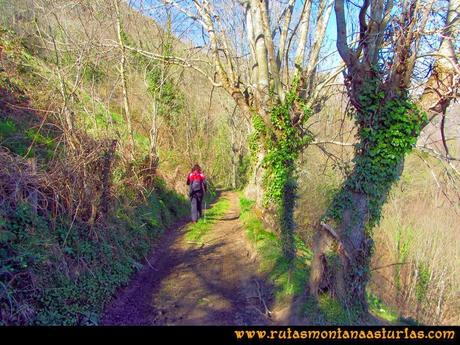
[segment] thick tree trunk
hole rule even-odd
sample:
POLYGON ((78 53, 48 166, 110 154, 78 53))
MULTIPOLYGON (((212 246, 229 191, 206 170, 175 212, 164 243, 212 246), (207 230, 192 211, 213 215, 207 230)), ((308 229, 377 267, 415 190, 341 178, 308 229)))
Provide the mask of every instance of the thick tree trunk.
POLYGON ((266 205, 264 202, 265 198, 264 196, 266 191, 265 190, 263 182, 264 178, 265 170, 262 164, 265 157, 265 151, 259 149, 250 179, 244 191, 245 195, 248 199, 254 200, 257 208, 261 213, 261 217, 264 224, 267 229, 275 232, 276 233, 280 233, 278 224, 277 219, 277 210, 274 209, 272 205, 266 205))
POLYGON ((377 200, 373 195, 357 190, 363 190, 362 186, 356 185, 352 182, 362 180, 363 169, 359 166, 355 167, 354 171, 344 183, 342 189, 337 195, 330 207, 336 209, 339 204, 343 206, 332 220, 337 224, 335 229, 329 224, 324 223, 318 224, 313 247, 314 254, 311 267, 310 278, 310 292, 314 297, 321 293, 327 293, 336 298, 346 306, 367 313, 367 306, 365 289, 369 278, 369 265, 373 246, 373 242, 370 236, 370 225, 371 204, 380 211, 393 184, 399 179, 403 170, 404 160, 402 159, 392 167, 395 172, 393 182, 373 186, 382 192, 377 200))
MULTIPOLYGON (((335 0, 337 27, 337 49, 348 69, 345 82, 350 100, 356 111, 355 120, 359 127, 358 134, 360 141, 356 146, 355 167, 334 199, 325 216, 327 223, 321 222, 318 226, 314 246, 314 254, 310 278, 310 292, 313 296, 325 291, 337 298, 346 306, 363 312, 367 311, 365 288, 369 277, 369 263, 372 251, 372 227, 379 221, 382 207, 392 186, 402 174, 405 156, 414 144, 426 122, 407 95, 413 73, 419 40, 417 33, 424 29, 432 6, 424 8, 418 2, 403 4, 401 20, 403 24, 395 33, 396 40, 393 48, 395 57, 391 68, 375 70, 380 52, 384 45, 384 33, 391 17, 392 6, 383 6, 382 2, 365 1, 359 12, 360 31, 357 50, 351 49, 347 42, 347 25, 344 0, 335 0), (380 79, 385 72, 389 75, 385 81, 380 79)), ((455 41, 453 33, 458 25, 458 0, 450 0, 442 44, 426 89, 420 101, 423 108, 431 113, 444 113, 452 99, 456 97, 458 69, 458 62, 452 48, 455 41)))
POLYGON ((343 211, 342 215, 343 219, 336 232, 325 224, 320 224, 316 234, 310 281, 310 291, 314 296, 321 292, 326 292, 348 306, 359 306, 363 311, 367 309, 365 294, 365 289, 368 278, 367 269, 369 262, 369 258, 372 247, 372 242, 365 232, 365 227, 367 222, 368 204, 368 196, 362 193, 351 193, 350 208, 343 211))
MULTIPOLYGON (((265 170, 262 166, 263 159, 265 158, 265 151, 258 151, 257 160, 250 180, 245 190, 245 196, 250 199, 255 200, 257 208, 262 212, 262 219, 266 228, 275 232, 280 238, 284 256, 290 261, 295 257, 294 234, 295 228, 294 213, 296 200, 297 182, 294 176, 290 177, 283 187, 283 195, 282 200, 279 205, 269 204, 264 204, 264 194, 266 191, 264 188, 263 181, 265 170)), ((294 165, 294 162, 289 163, 294 165)))

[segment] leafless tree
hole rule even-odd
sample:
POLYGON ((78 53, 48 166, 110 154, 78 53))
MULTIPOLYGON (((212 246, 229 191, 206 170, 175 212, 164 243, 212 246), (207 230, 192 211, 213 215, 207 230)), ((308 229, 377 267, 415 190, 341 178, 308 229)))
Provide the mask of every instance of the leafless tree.
MULTIPOLYGON (((188 1, 162 0, 160 2, 176 13, 178 19, 196 29, 189 37, 192 43, 187 55, 163 57, 137 49, 139 53, 154 59, 163 59, 169 62, 192 68, 205 76, 216 87, 222 87, 233 99, 242 112, 249 118, 260 117, 268 128, 273 128, 271 116, 273 108, 285 102, 286 94, 293 93, 303 100, 307 108, 319 105, 325 87, 333 81, 338 73, 323 74, 322 78, 318 78, 318 66, 321 60, 321 49, 332 8, 332 0, 304 1, 293 0, 277 2, 250 0, 240 0, 235 2, 199 0, 188 1), (197 42, 198 30, 201 30, 202 41, 197 42), (192 55, 193 51, 200 51, 199 55, 192 55), (309 38, 313 43, 309 45, 309 38)), ((264 195, 263 180, 266 151, 263 145, 259 145, 253 165, 253 173, 246 191, 247 196, 255 199, 258 205, 262 206, 264 195)), ((300 137, 306 134, 302 125, 305 114, 304 108, 295 102, 289 106, 289 116, 300 137)), ((280 224, 277 219, 266 217, 274 228, 280 230, 280 224)), ((285 135, 278 131, 272 131, 275 137, 285 135)), ((294 161, 285 161, 286 165, 295 165, 294 161)), ((153 8, 158 9, 158 2, 154 2, 153 8)), ((274 212, 266 212, 267 217, 274 212)))
POLYGON ((123 107, 130 145, 129 150, 131 156, 131 160, 134 159, 134 155, 135 145, 133 128, 132 123, 132 117, 131 110, 129 102, 127 80, 127 63, 126 61, 127 57, 126 42, 125 35, 123 27, 122 18, 122 14, 120 8, 121 4, 121 0, 112 0, 112 5, 115 11, 116 21, 115 20, 116 27, 117 37, 120 53, 119 70, 122 87, 123 103, 123 107))
POLYGON ((372 228, 379 220, 381 209, 392 186, 402 173, 405 153, 413 146, 424 124, 419 117, 420 113, 408 104, 419 103, 431 116, 440 114, 444 116, 446 108, 458 94, 459 72, 454 46, 458 32, 459 0, 449 0, 441 7, 445 21, 442 25, 436 22, 434 12, 434 1, 413 0, 409 1, 364 0, 361 4, 347 3, 357 12, 358 30, 351 43, 347 32, 350 26, 350 15, 347 21, 345 1, 335 0, 335 9, 337 24, 337 48, 346 65, 345 82, 349 98, 355 112, 359 141, 355 148, 355 166, 332 203, 318 229, 314 245, 314 255, 310 280, 310 292, 314 295, 322 291, 327 291, 349 306, 357 306, 366 311, 365 289, 368 278, 369 261, 372 249, 372 228), (424 62, 421 51, 431 49, 430 53, 435 59, 424 91, 418 101, 415 96, 410 99, 408 92, 414 79, 419 78, 417 65, 424 62), (410 132, 398 132, 409 123, 414 124, 410 132), (432 48, 427 39, 434 39, 440 48, 432 48), (406 149, 400 150, 398 138, 406 142, 406 149), (395 119, 394 114, 399 111, 401 116, 395 119))

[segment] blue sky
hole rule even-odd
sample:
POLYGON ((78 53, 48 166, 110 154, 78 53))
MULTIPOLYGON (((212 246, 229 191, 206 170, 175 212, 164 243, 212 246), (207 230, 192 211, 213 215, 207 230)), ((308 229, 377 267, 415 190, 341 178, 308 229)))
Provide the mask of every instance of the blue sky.
MULTIPOLYGON (((326 36, 323 43, 323 55, 325 56, 331 54, 327 59, 321 61, 319 68, 321 71, 332 69, 339 65, 341 61, 340 57, 336 51, 336 37, 335 14, 333 9, 331 15, 326 31, 326 36)), ((182 17, 176 17, 181 20, 176 20, 173 24, 173 30, 176 36, 184 40, 188 40, 197 45, 203 45, 202 30, 196 25, 191 25, 192 22, 184 16, 182 17), (186 33, 183 32, 187 29, 186 33)), ((163 10, 158 10, 155 15, 152 12, 152 17, 156 20, 164 23, 165 17, 163 10)), ((143 3, 154 8, 162 4, 160 0, 144 0, 143 3)), ((304 1, 297 1, 294 13, 300 13, 304 1)), ((181 1, 182 5, 186 5, 191 2, 187 0, 181 1)), ((139 6, 133 3, 133 7, 139 9, 139 6)), ((317 15, 312 12, 313 17, 317 15)), ((237 0, 228 0, 232 2, 237 0)))

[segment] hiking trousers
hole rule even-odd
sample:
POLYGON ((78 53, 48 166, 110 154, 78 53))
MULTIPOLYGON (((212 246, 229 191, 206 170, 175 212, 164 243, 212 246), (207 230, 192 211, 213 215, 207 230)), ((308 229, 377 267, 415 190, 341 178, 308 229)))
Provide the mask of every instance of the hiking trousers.
POLYGON ((191 198, 191 217, 193 222, 195 222, 200 218, 202 217, 202 206, 203 196, 202 194, 196 193, 191 198))

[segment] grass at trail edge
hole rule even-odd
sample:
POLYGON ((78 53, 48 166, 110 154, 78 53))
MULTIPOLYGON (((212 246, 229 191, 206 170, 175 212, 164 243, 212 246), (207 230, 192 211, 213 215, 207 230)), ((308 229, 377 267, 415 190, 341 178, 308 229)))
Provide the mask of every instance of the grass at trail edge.
MULTIPOLYGON (((275 304, 282 303, 290 297, 300 296, 305 293, 308 283, 312 252, 305 244, 299 236, 294 235, 296 256, 290 265, 288 261, 283 255, 282 245, 276 234, 267 230, 254 211, 254 202, 241 196, 240 195, 241 219, 247 236, 254 246, 260 258, 260 272, 266 275, 275 288, 275 304)), ((320 296, 318 302, 308 297, 301 308, 309 323, 318 324, 351 324, 357 321, 352 311, 344 309, 340 303, 326 294, 320 296)), ((400 320, 397 314, 387 306, 376 296, 368 291, 367 296, 370 313, 391 324, 400 320)))
POLYGON ((196 223, 192 223, 187 229, 186 238, 189 241, 199 241, 211 230, 213 225, 223 216, 228 209, 230 205, 229 200, 224 198, 220 198, 209 210, 204 210, 204 217, 200 219, 196 223))

